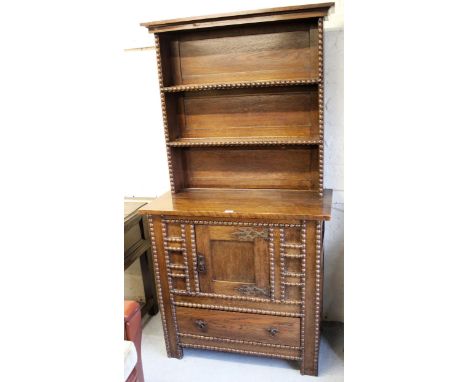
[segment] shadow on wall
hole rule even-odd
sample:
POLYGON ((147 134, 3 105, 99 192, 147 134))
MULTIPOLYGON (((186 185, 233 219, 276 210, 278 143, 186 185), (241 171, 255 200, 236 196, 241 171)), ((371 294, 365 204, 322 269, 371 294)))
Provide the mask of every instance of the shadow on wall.
POLYGON ((325 243, 324 286, 323 319, 329 321, 344 321, 344 289, 343 285, 344 269, 344 188, 343 181, 344 167, 343 150, 344 146, 343 111, 344 69, 343 28, 332 28, 324 30, 324 69, 325 91, 324 97, 325 137, 324 143, 325 147, 325 166, 324 181, 325 187, 333 189, 333 205, 331 221, 325 223, 325 243))
POLYGON ((344 290, 343 285, 344 241, 343 218, 343 211, 338 204, 334 204, 332 212, 332 220, 325 223, 325 247, 324 290, 323 313, 323 320, 344 322, 344 315, 343 298, 344 290))

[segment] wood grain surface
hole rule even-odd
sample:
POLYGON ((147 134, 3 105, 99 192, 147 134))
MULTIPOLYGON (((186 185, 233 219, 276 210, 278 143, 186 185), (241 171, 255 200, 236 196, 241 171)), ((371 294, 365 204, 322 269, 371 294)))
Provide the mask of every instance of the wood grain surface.
POLYGON ((206 16, 199 16, 182 18, 159 21, 146 22, 139 24, 149 29, 147 30, 151 33, 162 33, 171 31, 196 29, 218 27, 236 25, 245 25, 253 23, 263 23, 281 20, 285 21, 287 20, 308 19, 326 16, 330 8, 335 5, 333 1, 328 3, 323 3, 271 8, 214 14, 206 16))
POLYGON ((305 138, 310 138, 318 135, 318 91, 316 86, 312 85, 308 87, 301 87, 242 89, 230 89, 188 93, 174 98, 174 102, 178 105, 177 116, 179 138, 205 138, 210 137, 241 138, 257 137, 286 138, 290 137, 305 138))
POLYGON ((251 340, 261 342, 294 346, 300 346, 299 330, 300 322, 300 318, 272 316, 244 313, 239 313, 233 314, 229 312, 213 310, 177 307, 177 319, 181 333, 202 334, 217 337, 251 340), (202 329, 196 323, 197 319, 206 322, 206 327, 202 329), (267 329, 274 328, 279 331, 273 335, 267 329))
POLYGON ((140 213, 160 214, 174 216, 222 217, 251 218, 264 218, 279 219, 283 218, 296 219, 312 219, 329 220, 331 216, 332 190, 326 190, 323 197, 312 191, 278 190, 251 190, 189 189, 174 195, 167 193, 147 204, 140 209, 140 213))

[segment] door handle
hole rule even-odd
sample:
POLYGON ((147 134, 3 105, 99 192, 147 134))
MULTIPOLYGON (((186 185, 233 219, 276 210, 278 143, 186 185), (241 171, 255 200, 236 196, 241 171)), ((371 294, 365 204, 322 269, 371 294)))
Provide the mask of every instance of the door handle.
POLYGON ((202 254, 198 253, 197 256, 197 271, 201 273, 205 273, 206 271, 206 267, 205 256, 202 254))

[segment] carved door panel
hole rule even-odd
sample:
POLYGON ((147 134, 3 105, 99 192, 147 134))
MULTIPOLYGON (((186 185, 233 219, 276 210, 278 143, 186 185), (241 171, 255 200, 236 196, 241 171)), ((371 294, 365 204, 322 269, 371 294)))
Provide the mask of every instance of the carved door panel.
POLYGON ((208 293, 269 298, 270 294, 269 259, 268 244, 268 229, 260 227, 240 227, 220 226, 198 225, 196 231, 197 267, 201 292, 208 293))

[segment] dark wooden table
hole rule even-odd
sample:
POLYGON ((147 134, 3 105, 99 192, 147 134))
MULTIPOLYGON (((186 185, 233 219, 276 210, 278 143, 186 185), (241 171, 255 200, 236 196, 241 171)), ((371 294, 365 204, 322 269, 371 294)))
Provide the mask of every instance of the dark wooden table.
POLYGON ((145 298, 145 302, 141 307, 142 316, 148 313, 151 315, 156 315, 158 311, 158 307, 155 289, 154 277, 151 253, 151 245, 146 216, 138 215, 138 210, 145 205, 152 199, 141 198, 135 199, 126 198, 124 204, 124 271, 139 258, 142 276, 145 298))

